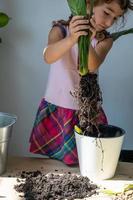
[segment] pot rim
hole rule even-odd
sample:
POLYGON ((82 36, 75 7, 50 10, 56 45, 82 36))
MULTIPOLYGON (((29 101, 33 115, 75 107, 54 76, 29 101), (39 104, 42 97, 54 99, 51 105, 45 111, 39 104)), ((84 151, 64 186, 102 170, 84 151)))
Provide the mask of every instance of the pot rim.
POLYGON ((11 118, 12 120, 12 122, 7 125, 2 125, 4 126, 0 127, 0 129, 2 129, 6 127, 6 128, 11 126, 16 123, 17 119, 17 116, 13 114, 4 112, 0 112, 0 117, 3 117, 1 116, 5 117, 6 117, 6 116, 11 118))
POLYGON ((108 125, 104 124, 99 125, 101 126, 113 128, 119 129, 117 130, 122 132, 121 133, 119 136, 102 137, 98 137, 89 135, 90 136, 82 135, 84 134, 79 134, 74 128, 74 131, 75 133, 82 137, 83 136, 88 138, 88 137, 96 139, 109 139, 118 138, 124 136, 126 133, 124 129, 114 125, 110 125, 106 124, 108 125))

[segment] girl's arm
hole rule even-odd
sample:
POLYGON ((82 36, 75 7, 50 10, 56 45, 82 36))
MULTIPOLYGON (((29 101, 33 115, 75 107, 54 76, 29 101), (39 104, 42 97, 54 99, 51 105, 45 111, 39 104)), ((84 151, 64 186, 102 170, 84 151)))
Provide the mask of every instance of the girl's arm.
POLYGON ((113 44, 113 40, 112 38, 108 38, 106 39, 102 40, 104 41, 99 42, 95 48, 95 49, 91 46, 93 45, 90 45, 90 49, 88 59, 89 57, 89 65, 88 63, 89 71, 91 72, 95 72, 100 66, 103 62, 106 57, 106 56, 111 48, 113 44))
POLYGON ((45 62, 49 64, 50 64, 56 61, 62 57, 74 44, 74 41, 70 39, 72 38, 70 37, 68 37, 64 38, 63 34, 60 28, 61 27, 56 26, 52 28, 49 34, 48 39, 48 45, 44 50, 43 54, 45 62))
MULTIPOLYGON (((88 68, 90 72, 95 72, 100 66, 103 62, 106 56, 111 48, 113 44, 113 39, 111 38, 105 38, 105 39, 101 41, 96 45, 95 50, 90 44, 90 49, 88 57, 89 61, 88 62, 88 68)), ((89 29, 92 33, 91 39, 94 39, 92 38, 96 37, 97 33, 95 28, 96 26, 95 20, 94 18, 94 14, 90 20, 90 24, 89 29)))
POLYGON ((74 44, 77 43, 78 39, 81 35, 86 35, 89 33, 85 30, 88 30, 89 26, 89 21, 85 19, 84 20, 84 16, 74 16, 71 20, 70 24, 69 25, 69 30, 70 34, 69 36, 64 38, 63 34, 60 28, 61 27, 54 26, 56 27, 53 27, 49 34, 48 40, 48 44, 47 48, 45 48, 43 53, 44 59, 48 64, 50 64, 56 61, 62 57, 67 51, 71 49, 74 44))
MULTIPOLYGON (((88 33, 89 32, 85 31, 89 29, 89 21, 85 19, 84 20, 84 16, 74 16, 71 21, 69 27, 70 34, 69 36, 64 38, 64 36, 60 28, 61 27, 56 26, 52 28, 49 34, 48 40, 48 44, 47 48, 45 48, 43 53, 44 59, 46 63, 50 64, 57 61, 59 59, 68 51, 71 49, 74 44, 78 42, 78 38, 82 35, 87 35, 88 33)), ((90 45, 89 58, 89 62, 88 64, 90 72, 94 72, 98 69, 100 65, 104 60, 113 43, 111 38, 109 38, 104 40, 97 45, 95 49, 90 45)))

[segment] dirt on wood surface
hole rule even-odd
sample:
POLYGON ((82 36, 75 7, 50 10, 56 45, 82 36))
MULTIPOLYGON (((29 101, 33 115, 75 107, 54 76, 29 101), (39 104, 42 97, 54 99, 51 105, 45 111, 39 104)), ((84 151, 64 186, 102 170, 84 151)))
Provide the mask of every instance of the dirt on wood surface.
POLYGON ((69 173, 63 174, 61 175, 52 173, 46 174, 40 171, 28 172, 23 171, 20 176, 20 179, 18 179, 18 184, 14 186, 16 191, 24 194, 25 195, 23 197, 27 200, 66 200, 83 199, 83 198, 91 196, 97 193, 97 189, 98 189, 97 185, 94 184, 86 177, 81 176, 69 173))

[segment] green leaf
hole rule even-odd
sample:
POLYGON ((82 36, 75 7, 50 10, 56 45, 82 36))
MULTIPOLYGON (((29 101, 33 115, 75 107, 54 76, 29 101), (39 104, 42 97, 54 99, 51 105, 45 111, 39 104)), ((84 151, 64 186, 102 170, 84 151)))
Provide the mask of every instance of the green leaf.
POLYGON ((0 12, 0 28, 6 26, 8 23, 10 19, 7 14, 6 14, 2 12, 0 12))
POLYGON ((125 184, 124 191, 125 192, 131 190, 133 190, 133 184, 127 184, 126 186, 125 184))
POLYGON ((87 14, 86 9, 86 0, 67 0, 69 7, 71 11, 72 15, 84 15, 85 16, 87 14))
POLYGON ((111 36, 113 39, 114 42, 116 40, 121 36, 129 34, 133 34, 133 28, 131 28, 129 29, 117 32, 111 34, 111 36))
POLYGON ((133 184, 126 184, 122 190, 120 191, 122 192, 118 191, 120 192, 116 192, 112 190, 107 189, 99 191, 103 193, 111 196, 121 194, 126 192, 130 190, 133 190, 133 184))
MULTIPOLYGON (((79 72, 81 76, 82 76, 86 75, 89 71, 88 66, 88 58, 90 42, 90 34, 87 35, 89 36, 82 36, 80 37, 78 42, 79 56, 79 72)), ((67 0, 69 7, 71 11, 72 15, 78 15, 87 16, 87 11, 86 0, 67 0)), ((90 3, 91 3, 90 6, 91 6, 90 11, 90 17, 92 14, 93 10, 94 0, 91 0, 90 3)))
POLYGON ((121 193, 119 192, 115 192, 111 190, 106 189, 99 192, 103 192, 101 193, 106 194, 111 196, 116 195, 121 193))

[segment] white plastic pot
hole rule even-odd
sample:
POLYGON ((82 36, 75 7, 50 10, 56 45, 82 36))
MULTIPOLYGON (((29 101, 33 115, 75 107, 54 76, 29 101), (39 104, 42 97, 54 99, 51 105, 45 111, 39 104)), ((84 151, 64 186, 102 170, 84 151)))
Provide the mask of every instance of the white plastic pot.
POLYGON ((119 157, 125 133, 126 132, 122 129, 118 127, 110 125, 106 125, 104 126, 103 127, 103 131, 106 135, 110 135, 110 137, 103 138, 99 138, 81 135, 76 132, 75 131, 76 142, 78 154, 80 171, 81 175, 86 176, 92 180, 102 180, 111 178, 114 176, 118 162, 119 157))

